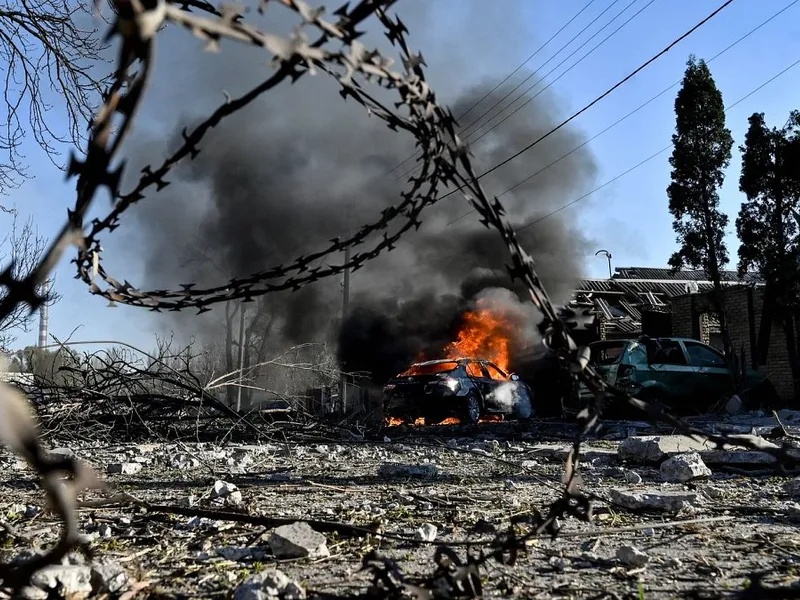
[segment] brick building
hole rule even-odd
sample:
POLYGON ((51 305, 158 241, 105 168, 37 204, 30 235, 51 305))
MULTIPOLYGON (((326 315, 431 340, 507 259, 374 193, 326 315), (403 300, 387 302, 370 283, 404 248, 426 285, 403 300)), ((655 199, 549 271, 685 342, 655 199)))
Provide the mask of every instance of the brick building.
MULTIPOLYGON (((616 268, 614 275, 607 279, 585 279, 579 282, 570 301, 561 311, 562 318, 570 325, 572 333, 578 343, 584 344, 601 339, 630 338, 646 333, 652 336, 672 336, 672 304, 674 299, 690 294, 700 294, 711 291, 713 287, 703 271, 685 270, 674 273, 669 269, 633 267, 616 268)), ((727 271, 722 274, 725 287, 745 284, 760 285, 760 279, 750 274, 740 277, 735 272, 727 271)), ((718 342, 718 327, 714 315, 706 314, 702 317, 706 331, 713 342, 718 342)))
MULTIPOLYGON (((670 269, 627 267, 617 269, 610 279, 586 279, 579 282, 570 302, 562 308, 562 316, 570 325, 572 335, 580 345, 601 339, 634 338, 642 334, 694 338, 719 348, 723 347, 719 324, 711 303, 712 284, 703 271, 685 270, 673 274, 670 269)), ((796 395, 783 329, 775 323, 762 323, 764 283, 757 275, 750 274, 740 277, 734 271, 725 271, 723 277, 728 324, 732 346, 740 364, 767 374, 782 401, 792 401, 796 395)))
MULTIPOLYGON (((724 299, 732 348, 740 363, 767 375, 782 401, 792 401, 795 397, 795 388, 783 329, 772 321, 762 321, 764 285, 754 284, 726 288, 724 299)), ((710 293, 686 295, 672 299, 672 330, 674 336, 695 338, 721 348, 721 341, 717 335, 718 325, 711 319, 713 312, 710 293)))

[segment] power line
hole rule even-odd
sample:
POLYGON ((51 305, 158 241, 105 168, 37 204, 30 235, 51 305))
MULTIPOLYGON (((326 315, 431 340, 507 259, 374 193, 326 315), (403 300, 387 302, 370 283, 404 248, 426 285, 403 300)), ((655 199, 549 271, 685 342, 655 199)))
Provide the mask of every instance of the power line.
MULTIPOLYGON (((650 156, 627 170, 578 198, 550 212, 527 223, 516 229, 517 233, 546 219, 579 202, 616 181, 672 148, 674 144, 670 144, 650 156)), ((725 108, 726 113, 727 112, 747 99, 795 67, 800 63, 800 58, 787 67, 752 90, 732 104, 725 108)))
MULTIPOLYGON (((586 193, 559 207, 514 229, 517 233, 543 221, 578 203, 615 182, 671 149, 674 145, 671 143, 665 147, 654 153, 633 166, 622 172, 586 193)), ((743 102, 762 89, 786 73, 800 64, 800 58, 773 76, 768 79, 724 109, 727 112, 743 102)), ((452 258, 472 252, 472 250, 468 250, 446 256, 441 258, 452 258)), ((416 264, 420 265, 424 265, 430 262, 435 262, 440 259, 437 259, 416 264)))
MULTIPOLYGON (((523 91, 514 99, 470 133, 467 133, 480 119, 500 104, 534 75, 532 74, 486 111, 477 119, 461 130, 461 135, 467 138, 467 143, 475 143, 508 119, 547 90, 560 79, 576 67, 657 0, 651 0, 586 53, 552 81, 534 95, 518 106, 511 112, 476 138, 468 139, 510 108, 517 102, 522 99, 532 90, 586 46, 593 39, 607 28, 639 0, 633 0, 618 13, 607 23, 575 49, 569 55, 523 91)), ((416 164, 397 178, 404 179, 420 166, 416 164)))
MULTIPOLYGON (((545 171, 587 145, 659 98, 681 83, 680 79, 655 95, 611 124, 579 145, 575 147, 498 195, 499 197, 507 194, 533 179, 545 171)), ((709 64, 749 37, 757 31, 775 19, 800 1, 794 0, 786 6, 753 28, 706 61, 709 64)), ((472 214, 476 211, 472 209, 447 223, 448 226, 472 214)))
MULTIPOLYGON (((466 112, 457 117, 457 121, 463 118, 473 110, 525 65, 592 4, 596 0, 591 0, 583 9, 576 14, 564 25, 544 44, 501 82, 480 100, 469 108, 466 112)), ((611 4, 598 15, 586 26, 565 44, 560 48, 546 61, 540 67, 544 67, 600 18, 604 14, 620 1, 618 0, 613 0, 611 4)), ((465 130, 470 127, 507 98, 512 93, 518 89, 534 75, 531 74, 485 112, 466 126, 465 130)), ((417 151, 409 156, 385 174, 390 175, 410 160, 419 157, 421 153, 417 151)))
MULTIPOLYGON (((493 105, 461 130, 462 135, 472 128, 475 124, 492 111, 527 82, 537 74, 535 70, 493 105)), ((541 69, 554 59, 576 39, 595 23, 620 0, 614 0, 610 5, 577 34, 560 48, 556 53, 540 66, 541 69)), ((586 40, 568 56, 566 60, 588 44, 595 37, 610 25, 639 0, 633 0, 590 37, 586 40)), ((533 85, 535 86, 542 80, 540 79, 533 85)))
MULTIPOLYGON (((517 158, 555 133, 608 96, 658 59, 670 51, 678 44, 708 22, 735 0, 727 0, 706 17, 673 41, 663 49, 581 109, 512 155, 477 176, 479 180, 494 172, 517 158)), ((440 200, 455 194, 465 186, 460 186, 438 198, 440 200)))
POLYGON ((475 103, 465 112, 460 115, 457 119, 461 119, 465 117, 511 78, 546 47, 578 17, 590 7, 596 0, 590 0, 586 5, 571 18, 545 42, 526 59, 501 81, 497 84, 479 100, 475 103))
POLYGON ((565 126, 626 83, 651 64, 674 48, 678 44, 708 22, 735 0, 727 0, 710 14, 659 52, 594 100, 555 127, 532 142, 514 154, 497 164, 478 176, 481 179, 509 163, 535 146, 565 126))

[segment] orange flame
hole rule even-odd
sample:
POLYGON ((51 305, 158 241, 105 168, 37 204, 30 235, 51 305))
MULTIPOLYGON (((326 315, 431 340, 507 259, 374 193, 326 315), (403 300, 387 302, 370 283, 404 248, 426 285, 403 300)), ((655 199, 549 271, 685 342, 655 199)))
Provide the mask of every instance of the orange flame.
POLYGON ((512 336, 512 325, 497 313, 488 308, 480 308, 475 311, 467 312, 464 316, 464 323, 456 341, 449 344, 445 347, 446 358, 460 358, 473 357, 484 358, 491 361, 504 371, 508 371, 510 341, 512 336))

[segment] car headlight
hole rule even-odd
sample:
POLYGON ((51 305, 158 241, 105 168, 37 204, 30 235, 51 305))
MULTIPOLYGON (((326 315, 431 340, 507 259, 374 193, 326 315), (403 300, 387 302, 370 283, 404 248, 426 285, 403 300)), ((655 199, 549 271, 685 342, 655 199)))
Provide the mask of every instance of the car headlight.
POLYGON ((460 383, 457 379, 451 378, 447 378, 442 381, 442 384, 446 386, 451 392, 457 392, 460 388, 460 383))

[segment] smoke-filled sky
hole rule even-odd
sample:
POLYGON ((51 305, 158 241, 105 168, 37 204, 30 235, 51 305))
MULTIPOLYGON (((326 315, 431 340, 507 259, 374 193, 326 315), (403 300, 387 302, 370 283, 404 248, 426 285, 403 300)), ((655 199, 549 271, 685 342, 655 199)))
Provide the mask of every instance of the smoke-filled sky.
MULTIPOLYGON (((200 159, 171 177, 173 185, 135 209, 113 235, 104 240, 108 267, 118 278, 155 286, 191 281, 194 275, 216 282, 213 263, 228 269, 259 270, 323 243, 396 201, 399 182, 381 175, 412 153, 412 141, 385 129, 353 102, 343 103, 333 82, 305 77, 227 122, 206 139, 200 159)), ((421 50, 429 66, 428 77, 440 97, 457 115, 520 64, 580 9, 577 4, 522 0, 498 4, 482 0, 402 0, 394 7, 411 30, 410 45, 421 50)), ((580 271, 603 277, 606 262, 593 256, 598 247, 612 250, 615 267, 630 264, 662 266, 674 245, 664 192, 669 170, 666 154, 564 211, 521 232, 552 291, 563 291, 580 271)), ((588 58, 474 146, 478 171, 507 157, 620 79, 704 16, 712 7, 688 1, 677 4, 655 2, 588 58)), ((156 71, 132 139, 125 149, 130 161, 128 177, 176 143, 176 120, 189 125, 223 99, 223 90, 235 95, 270 73, 266 56, 254 49, 224 42, 222 54, 202 56, 202 67, 196 63, 198 43, 188 32, 171 28, 160 39, 156 71)), ((396 250, 353 275, 353 302, 362 303, 365 295, 399 299, 420 298, 422 294, 461 293, 461 284, 474 267, 501 269, 506 255, 491 232, 480 229, 474 214, 457 220, 470 209, 456 194, 425 212, 421 230, 404 238, 396 250)), ((781 7, 782 2, 735 4, 673 51, 553 137, 485 180, 488 193, 498 194, 552 160, 596 134, 681 77, 689 52, 706 57, 715 54, 781 7)), ((512 194, 501 197, 517 225, 570 203, 621 174, 666 145, 674 124, 672 91, 512 194)), ((57 284, 65 299, 51 310, 51 330, 63 339, 78 325, 75 339, 125 339, 149 347, 153 332, 175 328, 174 314, 157 315, 125 307, 110 309, 71 279, 73 266, 64 261, 57 284)), ((710 65, 727 102, 733 102, 782 69, 797 33, 783 31, 794 20, 782 17, 710 65)), ((32 169, 38 176, 13 197, 22 214, 33 214, 46 236, 56 231, 75 188, 30 150, 32 169)), ((787 76, 780 85, 767 87, 731 112, 728 120, 738 143, 752 110, 765 110, 769 121, 780 126, 797 96, 793 77, 787 76)), ((293 336, 300 338, 319 327, 314 315, 338 311, 338 281, 330 281, 279 303, 294 322, 293 336)), ((624 7, 614 7, 567 49, 558 50, 611 4, 605 1, 594 4, 525 67, 546 74, 624 7)), ((550 82, 647 2, 640 0, 607 30, 546 77, 550 82)), ((739 203, 733 172, 723 193, 723 209, 734 215, 739 203)), ((512 89, 530 73, 523 68, 507 82, 512 89)), ((197 321, 189 328, 212 331, 213 319, 197 321)), ((369 45, 381 42, 374 27, 363 40, 369 45)), ((266 15, 273 20, 285 10, 276 5, 266 15)), ((488 108, 503 95, 498 91, 482 106, 488 108)), ((272 31, 287 31, 287 23, 277 22, 272 31)), ((469 114, 465 123, 483 112, 480 107, 469 114)))

